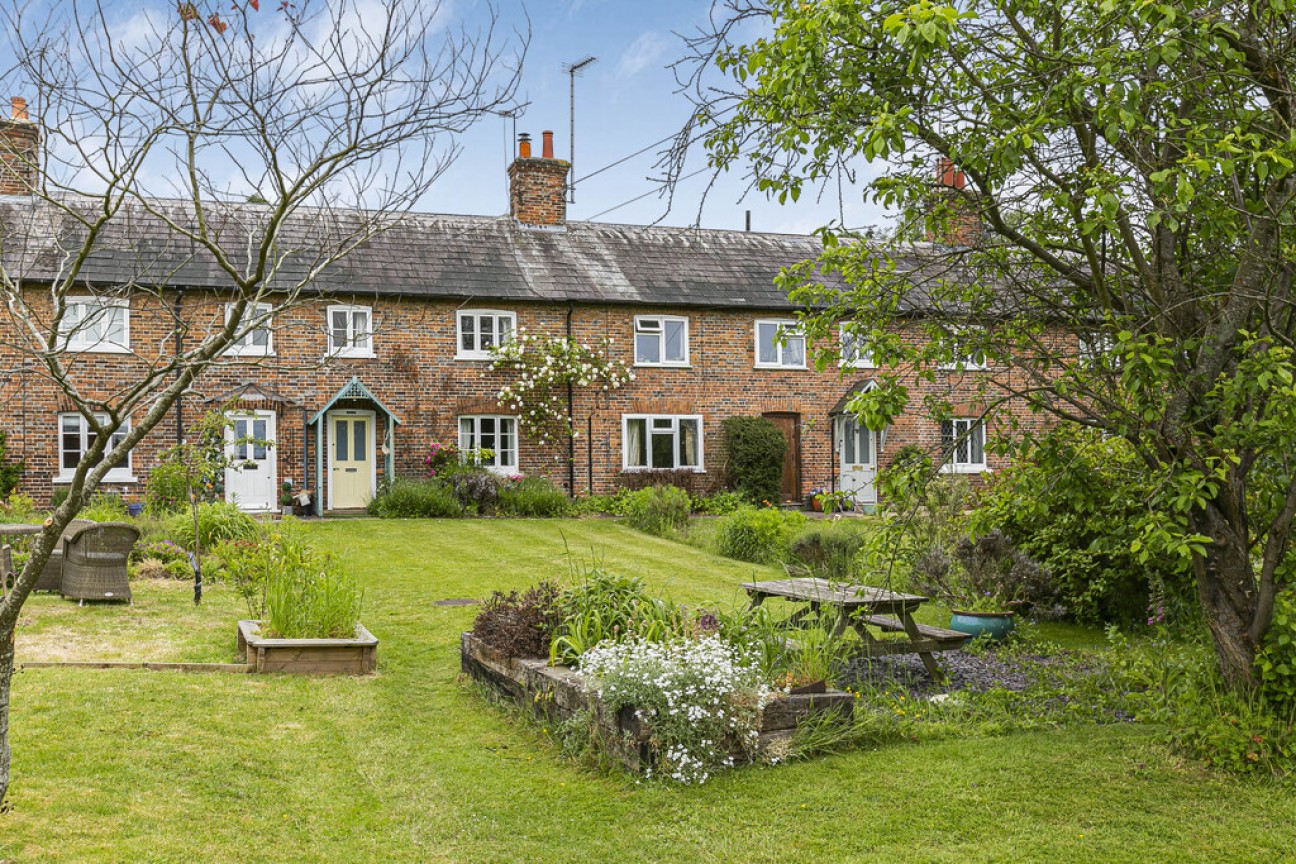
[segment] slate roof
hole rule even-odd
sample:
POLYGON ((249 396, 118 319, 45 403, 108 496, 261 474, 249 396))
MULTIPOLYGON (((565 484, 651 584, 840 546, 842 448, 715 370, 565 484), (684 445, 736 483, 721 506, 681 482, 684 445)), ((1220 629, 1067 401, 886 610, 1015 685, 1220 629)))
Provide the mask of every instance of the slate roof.
MULTIPOLYGON (((376 215, 356 211, 301 210, 285 226, 279 287, 290 287, 307 276, 318 290, 346 294, 462 298, 508 301, 593 302, 786 310, 792 306, 773 282, 780 268, 819 254, 819 241, 810 236, 571 222, 561 228, 524 228, 508 217, 407 214, 336 263, 310 275, 320 264, 319 249, 331 249, 376 215)), ((113 222, 82 269, 85 281, 100 288, 137 284, 220 290, 229 288, 229 280, 208 255, 168 228, 163 220, 138 206, 113 222)), ((0 252, 9 271, 34 281, 49 280, 84 236, 84 226, 52 205, 24 198, 0 198, 0 252)), ((222 232, 239 268, 248 266, 240 238, 259 230, 269 217, 269 208, 259 204, 215 205, 208 217, 212 232, 222 232)), ((151 206, 180 224, 196 224, 185 201, 156 201, 151 206)), ((89 200, 64 202, 67 207, 91 213, 89 200)))

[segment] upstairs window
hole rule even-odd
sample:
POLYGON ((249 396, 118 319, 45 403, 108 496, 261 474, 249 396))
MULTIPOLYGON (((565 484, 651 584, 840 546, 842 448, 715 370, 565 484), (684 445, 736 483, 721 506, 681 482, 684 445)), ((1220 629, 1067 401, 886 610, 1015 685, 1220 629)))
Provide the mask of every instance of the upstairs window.
POLYGON ((840 357, 840 365, 845 368, 875 368, 876 365, 868 348, 865 335, 844 325, 841 330, 840 339, 841 352, 840 357))
POLYGON ((645 366, 687 366, 689 361, 688 332, 688 319, 682 317, 660 316, 636 316, 634 323, 635 364, 645 366))
POLYGON ((973 330, 953 331, 949 337, 949 344, 951 348, 951 359, 941 364, 940 369, 952 371, 983 370, 988 368, 986 356, 983 350, 974 346, 980 334, 973 330))
POLYGON ((456 359, 487 360, 492 359, 491 351, 508 342, 516 328, 516 315, 512 312, 489 310, 460 310, 457 315, 458 340, 456 359))
POLYGON ((640 415, 623 415, 623 469, 629 471, 690 469, 702 472, 702 418, 698 416, 640 415))
MULTIPOLYGON (((55 481, 70 481, 78 467, 97 440, 97 433, 80 413, 65 413, 58 415, 59 431, 59 471, 55 481)), ((131 455, 127 453, 124 463, 109 470, 104 477, 105 482, 135 482, 131 467, 131 455)), ((129 432, 129 421, 125 421, 120 429, 112 434, 105 454, 119 445, 129 432)), ((107 423, 107 414, 95 414, 96 422, 107 423)))
MULTIPOLYGON (((247 332, 239 339, 232 343, 228 353, 234 356, 271 356, 273 352, 273 343, 271 323, 268 317, 272 309, 269 303, 248 304, 245 311, 242 326, 246 326, 257 319, 265 318, 264 322, 247 332)), ((226 322, 233 315, 234 304, 226 304, 226 322)))
POLYGON ((123 299, 87 297, 68 298, 60 329, 66 349, 70 351, 121 353, 129 351, 129 303, 123 299))
POLYGON ((372 308, 366 306, 334 305, 327 308, 329 355, 340 357, 374 357, 372 345, 372 308))
POLYGON ((946 462, 942 469, 950 473, 979 473, 986 470, 985 445, 985 425, 979 418, 958 418, 941 422, 942 451, 946 456, 946 462))
POLYGON ((783 320, 756 321, 755 329, 756 339, 756 367, 761 368, 791 368, 802 369, 806 368, 806 343, 798 322, 783 320))

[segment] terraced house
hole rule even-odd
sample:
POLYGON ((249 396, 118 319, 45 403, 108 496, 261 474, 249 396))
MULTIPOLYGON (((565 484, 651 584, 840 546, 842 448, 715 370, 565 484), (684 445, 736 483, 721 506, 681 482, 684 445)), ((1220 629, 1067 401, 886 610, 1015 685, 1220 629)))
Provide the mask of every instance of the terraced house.
MULTIPOLYGON (((137 501, 159 451, 186 437, 198 415, 215 408, 231 413, 236 460, 227 473, 224 495, 248 510, 275 511, 282 482, 311 492, 317 513, 362 508, 387 476, 420 473, 432 441, 492 450, 491 467, 503 473, 543 473, 573 493, 607 492, 643 471, 688 472, 700 490, 722 484, 725 460, 721 421, 735 415, 764 415, 789 438, 782 495, 796 501, 815 489, 848 489, 872 503, 876 471, 905 443, 943 452, 947 470, 972 473, 994 469, 972 384, 981 373, 976 357, 967 357, 941 386, 967 389, 957 417, 941 422, 909 413, 891 429, 868 430, 842 411, 847 398, 875 376, 867 350, 846 338, 837 365, 816 372, 788 300, 773 283, 780 268, 818 253, 813 237, 566 221, 566 162, 553 158, 549 133, 539 158, 523 151, 510 167, 511 212, 505 216, 407 215, 310 279, 311 297, 279 308, 271 302, 255 310, 264 319, 222 362, 197 381, 166 418, 108 477, 108 486, 137 501), (609 339, 613 355, 633 367, 634 380, 613 392, 572 392, 575 438, 546 446, 528 438, 496 396, 509 375, 491 370, 491 349, 521 330, 587 342, 609 339)), ((139 369, 223 321, 229 301, 224 273, 145 211, 117 221, 79 268, 84 292, 69 300, 61 325, 65 358, 104 398, 129 384, 139 369)), ((27 357, 0 346, 3 397, 11 409, 0 415, 10 457, 25 461, 24 489, 45 500, 67 479, 89 446, 93 432, 27 357)), ((6 265, 40 306, 40 288, 81 228, 60 209, 27 195, 7 162, 0 207, 6 265)), ((327 220, 298 214, 303 226, 285 228, 286 267, 309 268, 309 244, 327 241, 327 220)), ((257 216, 257 204, 213 206, 206 217, 231 233, 257 216)), ((35 146, 21 116, 2 124, 13 146, 35 146)), ((154 205, 174 219, 190 218, 184 201, 154 205)), ((345 223, 348 213, 330 213, 326 219, 345 223)))

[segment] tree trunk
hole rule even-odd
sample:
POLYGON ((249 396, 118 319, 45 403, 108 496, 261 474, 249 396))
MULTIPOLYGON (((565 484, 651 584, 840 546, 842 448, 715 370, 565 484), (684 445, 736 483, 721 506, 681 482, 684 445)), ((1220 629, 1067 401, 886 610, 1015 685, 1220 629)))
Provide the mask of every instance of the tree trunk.
POLYGON ((1256 613, 1257 597, 1256 579, 1245 541, 1224 518, 1219 510, 1208 504, 1206 508, 1195 513, 1190 521, 1194 530, 1213 539, 1204 556, 1194 557, 1194 571, 1198 596, 1213 639, 1221 674, 1228 685, 1237 690, 1245 691, 1255 688, 1254 663, 1258 646, 1249 634, 1256 613))
POLYGON ((15 628, 6 627, 7 632, 0 632, 0 805, 5 801, 10 777, 10 751, 8 736, 10 688, 13 669, 15 628))

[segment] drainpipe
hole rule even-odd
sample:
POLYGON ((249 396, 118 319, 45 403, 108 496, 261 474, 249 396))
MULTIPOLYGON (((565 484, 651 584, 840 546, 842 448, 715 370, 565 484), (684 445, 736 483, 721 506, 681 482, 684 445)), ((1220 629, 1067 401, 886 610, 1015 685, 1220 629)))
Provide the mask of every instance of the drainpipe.
POLYGON ((837 471, 839 460, 839 456, 837 452, 836 429, 836 418, 830 415, 830 462, 831 466, 830 481, 830 491, 834 492, 837 491, 837 471))
MULTIPOLYGON (((567 385, 567 402, 569 422, 568 461, 568 476, 569 498, 575 498, 575 465, 574 396, 572 383, 569 378, 567 385)), ((573 326, 574 300, 569 300, 566 316, 566 335, 568 342, 572 343, 573 326)))
MULTIPOLYGON (((173 314, 176 328, 174 334, 175 354, 177 358, 183 353, 183 333, 180 325, 182 320, 182 305, 184 289, 178 286, 173 308, 173 314)), ((183 393, 175 401, 176 425, 176 444, 182 444, 184 440, 183 393)), ((175 374, 178 380, 182 371, 177 367, 175 374)))
MULTIPOLYGON (((301 406, 301 411, 303 423, 303 458, 302 491, 310 490, 310 441, 308 421, 309 415, 307 406, 304 401, 301 406)), ((311 511, 315 510, 315 501, 317 494, 311 500, 311 511)))

